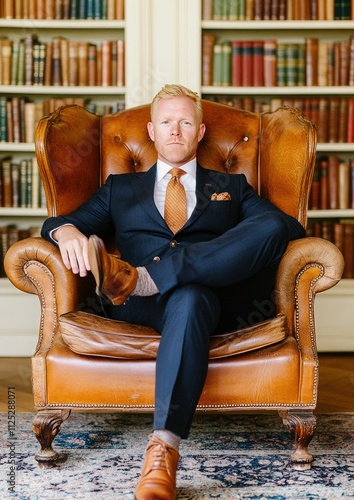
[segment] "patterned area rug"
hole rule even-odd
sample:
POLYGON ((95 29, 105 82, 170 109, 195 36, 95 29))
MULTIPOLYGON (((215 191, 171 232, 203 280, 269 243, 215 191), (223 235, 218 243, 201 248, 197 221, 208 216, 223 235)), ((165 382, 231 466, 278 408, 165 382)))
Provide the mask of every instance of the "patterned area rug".
MULTIPOLYGON (((316 436, 309 447, 315 458, 311 470, 299 472, 292 469, 289 460, 294 444, 290 435, 278 415, 247 415, 243 414, 213 415, 198 414, 195 418, 189 440, 182 442, 180 465, 177 478, 178 500, 230 499, 275 500, 292 499, 325 500, 354 499, 354 413, 318 415, 316 436)), ((54 447, 64 459, 56 468, 45 470, 39 468, 34 458, 39 446, 31 430, 33 414, 19 412, 16 416, 16 426, 13 438, 9 437, 8 414, 1 414, 0 498, 9 498, 37 500, 106 499, 133 500, 135 487, 139 476, 148 433, 151 425, 151 415, 73 413, 62 425, 61 430, 54 442, 54 447), (12 469, 11 461, 14 452, 16 459, 16 470, 12 469), (14 482, 14 493, 8 490, 12 478, 14 482)))

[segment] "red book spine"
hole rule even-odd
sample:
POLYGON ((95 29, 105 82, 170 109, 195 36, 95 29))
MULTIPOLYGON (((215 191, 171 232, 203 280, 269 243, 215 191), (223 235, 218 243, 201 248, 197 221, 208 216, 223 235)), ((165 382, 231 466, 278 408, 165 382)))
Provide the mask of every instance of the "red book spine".
POLYGON ((348 99, 348 108, 347 129, 347 142, 349 143, 354 142, 354 99, 348 99))
POLYGON ((254 41, 253 44, 253 86, 264 86, 264 41, 254 41))
POLYGON ((231 72, 232 80, 231 82, 232 86, 242 86, 242 42, 237 40, 238 41, 232 41, 232 59, 231 72))
POLYGON ((243 41, 242 44, 242 86, 253 86, 253 46, 252 48, 253 42, 251 41, 243 41))
POLYGON ((350 183, 349 194, 350 192, 349 199, 349 206, 350 208, 354 209, 354 159, 350 160, 350 170, 349 168, 350 183))

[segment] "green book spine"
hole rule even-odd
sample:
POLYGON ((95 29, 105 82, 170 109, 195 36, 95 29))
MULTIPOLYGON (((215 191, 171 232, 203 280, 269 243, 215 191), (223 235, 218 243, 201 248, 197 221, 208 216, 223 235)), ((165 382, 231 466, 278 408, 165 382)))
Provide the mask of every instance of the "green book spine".
POLYGON ((221 73, 221 85, 226 86, 230 86, 231 84, 231 54, 232 50, 230 42, 225 42, 222 44, 221 73))
POLYGON ((7 100, 6 96, 1 96, 0 99, 0 142, 7 142, 7 100))
POLYGON ((85 18, 91 20, 94 18, 94 0, 86 0, 86 4, 84 12, 85 12, 85 18))
POLYGON ((18 70, 19 50, 19 41, 15 39, 12 43, 12 47, 11 68, 11 72, 10 81, 11 85, 17 85, 18 79, 18 70))
POLYGON ((303 43, 299 43, 301 44, 298 44, 298 63, 297 74, 298 86, 305 86, 306 82, 306 71, 305 50, 305 46, 303 43))
POLYGON ((298 48, 297 44, 293 44, 289 43, 286 47, 286 62, 287 66, 286 69, 286 78, 287 86, 298 86, 298 48))
POLYGON ((71 0, 70 7, 70 19, 77 19, 78 17, 78 0, 71 0))
POLYGON ((108 4, 107 6, 108 0, 102 0, 102 19, 107 19, 108 17, 108 13, 107 15, 108 9, 108 4))
POLYGON ((27 160, 23 159, 20 162, 19 183, 19 194, 20 198, 19 202, 21 208, 26 208, 27 206, 27 160))
POLYGON ((26 182, 26 188, 27 192, 26 197, 26 207, 28 208, 32 208, 32 188, 33 190, 32 183, 32 160, 27 160, 27 168, 26 173, 27 177, 26 182))
POLYGON ((17 81, 18 85, 24 85, 25 83, 25 43, 24 39, 21 39, 19 43, 18 65, 17 77, 17 81))
POLYGON ((280 86, 286 86, 287 83, 286 78, 287 69, 286 52, 286 44, 282 43, 278 43, 277 48, 277 85, 280 86))
POLYGON ((246 0, 238 0, 238 19, 241 20, 245 20, 246 18, 246 0))
POLYGON ((103 19, 103 5, 102 0, 94 0, 94 10, 93 15, 94 19, 103 19))
POLYGON ((213 3, 213 19, 216 20, 220 20, 222 19, 223 5, 223 3, 227 0, 214 0, 213 3))
POLYGON ((236 21, 234 20, 239 20, 239 1, 241 0, 229 0, 229 20, 236 21))

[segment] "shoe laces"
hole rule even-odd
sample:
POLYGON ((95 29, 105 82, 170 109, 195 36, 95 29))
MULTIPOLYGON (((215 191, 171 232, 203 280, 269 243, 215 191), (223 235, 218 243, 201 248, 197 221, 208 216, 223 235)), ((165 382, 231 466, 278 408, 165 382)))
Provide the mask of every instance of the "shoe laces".
POLYGON ((151 466, 152 469, 162 469, 169 470, 168 465, 167 456, 169 452, 168 446, 161 442, 155 438, 151 438, 153 445, 153 462, 151 466))

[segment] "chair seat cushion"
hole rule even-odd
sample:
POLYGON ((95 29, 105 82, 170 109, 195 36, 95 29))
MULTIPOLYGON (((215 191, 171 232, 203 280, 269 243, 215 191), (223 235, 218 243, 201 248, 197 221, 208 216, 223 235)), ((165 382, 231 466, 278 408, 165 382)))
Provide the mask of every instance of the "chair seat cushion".
MULTIPOLYGON (((152 328, 104 318, 81 311, 62 314, 59 319, 59 328, 63 339, 67 346, 74 352, 81 355, 96 356, 125 359, 155 359, 160 339, 160 335, 152 328)), ((285 316, 280 314, 274 318, 262 322, 248 328, 229 333, 212 336, 210 344, 210 359, 223 358, 262 348, 281 341, 285 339, 288 333, 285 320, 285 316)))

